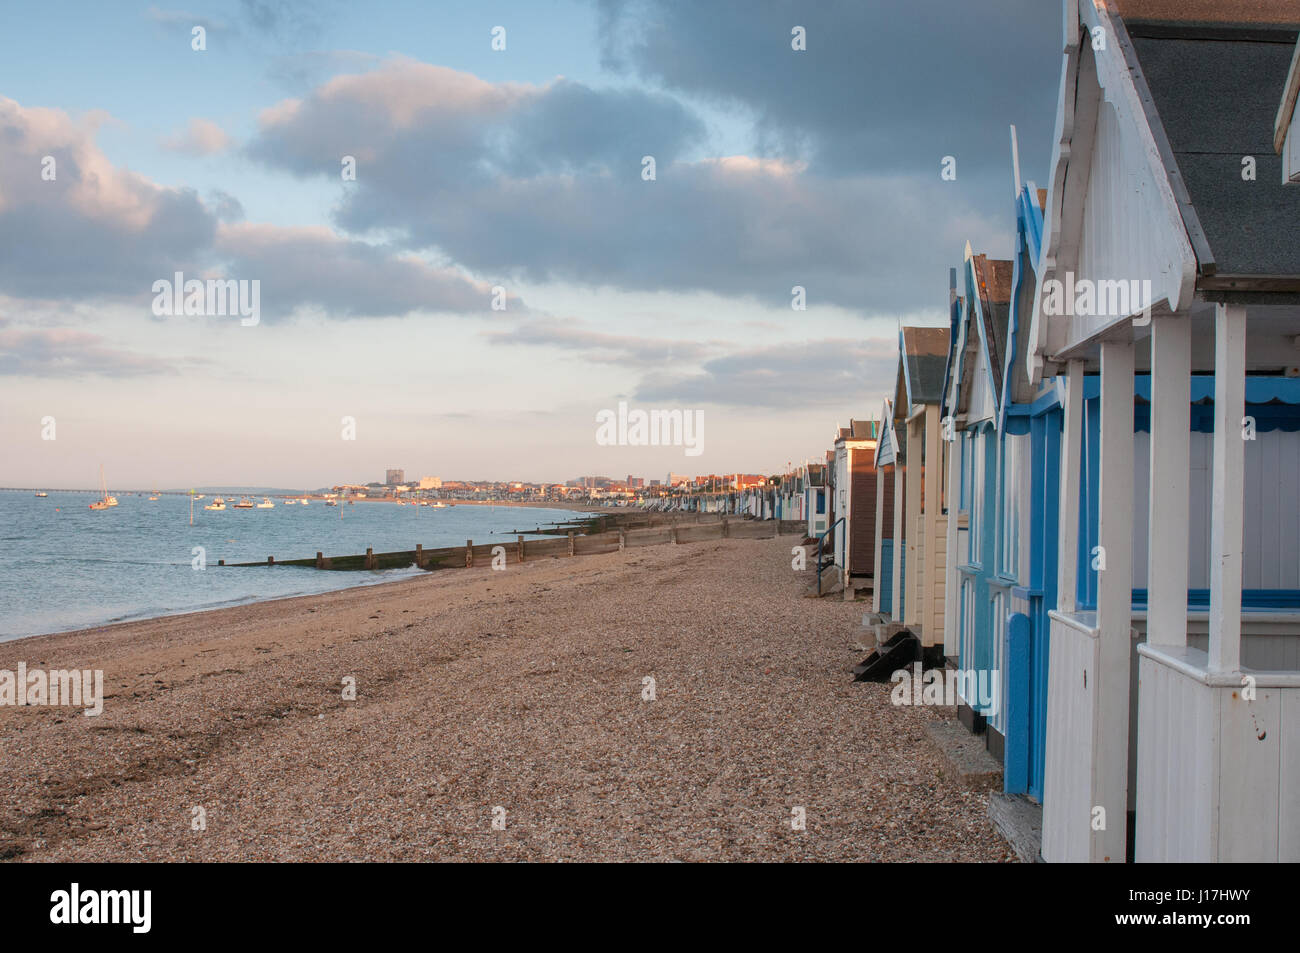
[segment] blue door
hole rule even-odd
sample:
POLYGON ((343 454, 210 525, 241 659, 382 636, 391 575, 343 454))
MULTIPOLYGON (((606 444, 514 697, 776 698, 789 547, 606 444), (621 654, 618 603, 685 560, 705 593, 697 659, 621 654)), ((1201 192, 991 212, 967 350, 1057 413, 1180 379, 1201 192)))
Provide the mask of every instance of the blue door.
POLYGON ((1031 541, 1029 587, 1016 593, 1028 602, 1027 614, 1014 613, 1007 628, 1007 729, 1004 772, 1005 790, 1009 793, 1026 793, 1042 802, 1047 720, 1047 693, 1050 647, 1049 611, 1057 605, 1057 535, 1060 477, 1061 410, 1056 409, 1033 418, 1030 424, 1031 443, 1030 530, 1031 541))

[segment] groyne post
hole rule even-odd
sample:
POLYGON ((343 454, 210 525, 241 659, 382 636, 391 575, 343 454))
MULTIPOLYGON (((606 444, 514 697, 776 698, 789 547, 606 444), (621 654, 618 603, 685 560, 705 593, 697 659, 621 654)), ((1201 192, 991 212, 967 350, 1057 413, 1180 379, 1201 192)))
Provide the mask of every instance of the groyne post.
POLYGON ((618 530, 619 537, 618 544, 619 551, 624 551, 626 548, 626 530, 621 525, 618 530))
POLYGON ((324 568, 324 559, 322 551, 317 551, 316 555, 316 559, 315 568, 319 570, 324 568))
POLYGON ((416 567, 422 569, 424 568, 424 557, 422 544, 417 543, 415 549, 416 567))
POLYGON ((372 547, 367 547, 365 557, 364 568, 368 570, 373 570, 375 567, 375 560, 372 547))
POLYGON ((472 548, 473 546, 472 539, 467 539, 466 544, 466 567, 471 568, 473 564, 473 552, 472 548))
POLYGON ((724 517, 722 520, 722 528, 721 532, 722 538, 729 538, 730 534, 729 523, 728 519, 724 517))
POLYGON ((574 533, 571 529, 567 534, 568 538, 568 555, 572 557, 575 555, 575 540, 574 533))
POLYGON ((517 536, 517 559, 521 564, 525 559, 525 541, 524 536, 521 534, 517 536))
POLYGON ((267 558, 267 563, 268 567, 273 566, 275 561, 273 555, 269 555, 267 558))

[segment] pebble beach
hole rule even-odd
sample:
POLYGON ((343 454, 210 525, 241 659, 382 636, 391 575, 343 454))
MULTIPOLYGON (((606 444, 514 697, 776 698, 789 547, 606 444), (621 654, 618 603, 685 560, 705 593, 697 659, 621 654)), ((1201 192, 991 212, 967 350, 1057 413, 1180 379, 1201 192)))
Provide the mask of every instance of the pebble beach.
POLYGON ((952 716, 948 709, 893 706, 888 685, 852 683, 865 604, 805 597, 813 575, 791 570, 792 537, 657 546, 593 556, 531 560, 505 569, 444 570, 404 581, 1 643, 0 668, 103 669, 105 700, 98 718, 68 708, 0 707, 0 766, 9 782, 0 815, 0 857, 12 861, 1004 861, 1016 856, 987 819, 987 794, 966 790, 948 776, 924 733, 927 720, 952 716), (807 829, 792 827, 793 809, 802 807, 807 829))

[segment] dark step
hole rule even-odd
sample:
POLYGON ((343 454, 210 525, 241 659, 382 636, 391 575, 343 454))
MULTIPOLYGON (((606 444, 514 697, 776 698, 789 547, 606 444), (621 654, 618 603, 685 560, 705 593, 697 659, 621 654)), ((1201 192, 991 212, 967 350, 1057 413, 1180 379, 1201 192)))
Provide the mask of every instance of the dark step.
POLYGON ((889 681, 892 673, 919 660, 921 656, 921 646, 919 640, 909 631, 899 631, 853 669, 854 681, 863 681, 884 682, 889 681))

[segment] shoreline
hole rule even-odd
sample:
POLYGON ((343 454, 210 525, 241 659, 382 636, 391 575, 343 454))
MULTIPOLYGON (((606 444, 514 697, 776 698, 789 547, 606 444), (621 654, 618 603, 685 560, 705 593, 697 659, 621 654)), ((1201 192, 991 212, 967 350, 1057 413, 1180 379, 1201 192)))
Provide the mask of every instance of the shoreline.
POLYGON ((24 861, 177 860, 1004 860, 1014 856, 986 818, 987 796, 965 791, 941 775, 938 755, 926 748, 924 728, 941 711, 892 706, 889 686, 851 682, 861 604, 804 598, 811 574, 791 572, 789 536, 648 547, 571 559, 542 557, 498 572, 484 566, 367 586, 0 643, 0 667, 94 668, 104 671, 104 713, 94 718, 66 708, 0 707, 0 767, 11 779, 11 794, 0 807, 0 857, 24 861), (793 836, 789 805, 807 805, 808 832, 793 836), (494 841, 490 826, 494 805, 508 811, 507 831, 494 841), (195 805, 206 811, 206 831, 190 829, 195 805), (656 699, 642 697, 647 676, 656 680, 656 699), (348 677, 355 679, 356 700, 341 697, 348 677))
MULTIPOLYGON (((264 598, 254 597, 197 608, 188 608, 105 622, 99 625, 12 636, 0 638, 0 648, 21 642, 87 633, 102 633, 120 627, 137 625, 158 620, 176 619, 299 599, 311 598, 358 589, 368 589, 406 582, 426 574, 425 570, 415 570, 413 566, 410 573, 400 578, 386 579, 370 582, 362 582, 314 592, 279 595, 264 598)), ((394 569, 376 571, 384 573, 406 572, 406 570, 394 569)))
MULTIPOLYGON (((306 597, 344 590, 368 588, 402 581, 409 576, 371 581, 360 581, 369 577, 364 570, 354 573, 356 579, 345 584, 316 591, 265 596, 246 596, 201 607, 185 607, 152 612, 145 608, 141 614, 122 619, 109 620, 96 624, 74 626, 24 634, 8 635, 0 634, 0 646, 51 636, 91 631, 102 631, 109 628, 157 619, 171 618, 260 604, 277 600, 306 597)), ((558 512, 585 513, 592 509, 579 506, 559 506, 547 504, 514 503, 510 504, 495 504, 554 510, 558 512)), ((233 563, 229 565, 212 565, 211 571, 251 569, 252 565, 233 563)), ((381 573, 406 573, 408 567, 393 567, 373 571, 381 573)), ((295 556, 276 565, 280 569, 295 569, 295 556)), ((611 508, 593 507, 597 511, 610 512, 611 508)), ((502 545, 512 545, 513 537, 508 542, 503 536, 502 545)), ((381 500, 362 500, 361 502, 393 502, 381 500)), ((463 505, 492 505, 484 502, 463 505)), ((410 566, 411 575, 420 571, 410 566)), ((51 492, 79 492, 55 490, 51 492)))

